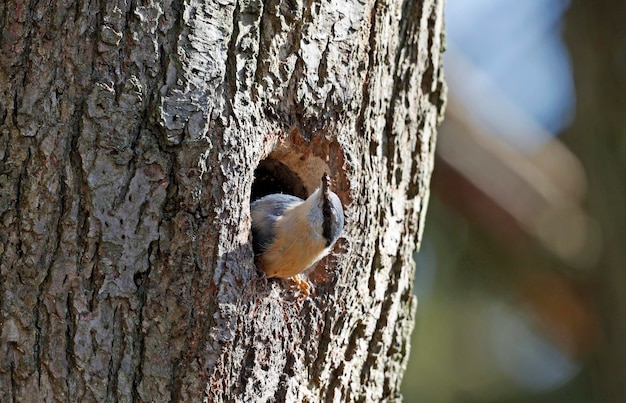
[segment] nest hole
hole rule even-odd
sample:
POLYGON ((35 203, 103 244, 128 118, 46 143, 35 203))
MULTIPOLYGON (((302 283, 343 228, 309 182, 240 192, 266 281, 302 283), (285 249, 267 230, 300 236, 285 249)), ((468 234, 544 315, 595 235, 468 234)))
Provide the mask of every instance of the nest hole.
POLYGON ((307 190, 300 176, 279 160, 271 157, 268 157, 260 162, 255 172, 255 179, 252 186, 251 195, 251 202, 269 194, 280 193, 294 195, 303 199, 308 198, 307 190))

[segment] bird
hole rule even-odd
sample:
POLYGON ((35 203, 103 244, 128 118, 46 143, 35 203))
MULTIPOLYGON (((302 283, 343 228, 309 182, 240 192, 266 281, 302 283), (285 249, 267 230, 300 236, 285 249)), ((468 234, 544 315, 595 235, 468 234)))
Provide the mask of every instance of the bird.
POLYGON ((334 244, 340 236, 344 226, 344 211, 339 197, 330 190, 330 178, 325 172, 321 180, 321 187, 316 189, 306 200, 287 194, 270 194, 255 201, 250 205, 252 224, 253 249, 257 258, 257 264, 268 278, 293 278, 296 284, 305 295, 309 296, 309 284, 298 276, 329 253, 334 244))

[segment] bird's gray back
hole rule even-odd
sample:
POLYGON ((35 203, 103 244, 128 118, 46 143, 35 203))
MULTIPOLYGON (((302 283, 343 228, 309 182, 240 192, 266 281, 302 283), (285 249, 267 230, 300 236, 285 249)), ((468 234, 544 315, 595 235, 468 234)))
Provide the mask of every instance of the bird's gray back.
POLYGON ((253 249, 256 254, 263 252, 273 241, 275 237, 274 225, 276 221, 287 209, 295 204, 301 204, 303 200, 293 195, 279 194, 271 194, 255 201, 250 205, 252 221, 253 249))

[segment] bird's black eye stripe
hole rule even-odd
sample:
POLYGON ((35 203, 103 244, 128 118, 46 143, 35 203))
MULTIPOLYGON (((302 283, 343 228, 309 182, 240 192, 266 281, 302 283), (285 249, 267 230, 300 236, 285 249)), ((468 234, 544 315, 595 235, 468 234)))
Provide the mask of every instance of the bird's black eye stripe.
POLYGON ((324 197, 323 200, 322 210, 323 216, 322 234, 326 241, 326 247, 330 246, 331 240, 331 230, 332 212, 331 203, 328 197, 324 197))

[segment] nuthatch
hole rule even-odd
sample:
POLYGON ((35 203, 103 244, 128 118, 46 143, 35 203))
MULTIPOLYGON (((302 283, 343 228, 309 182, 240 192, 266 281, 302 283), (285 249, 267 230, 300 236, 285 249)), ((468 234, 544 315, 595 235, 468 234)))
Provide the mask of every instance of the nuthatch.
POLYGON ((297 276, 329 253, 331 248, 340 235, 344 224, 343 207, 337 195, 329 189, 329 178, 326 172, 322 178, 322 186, 314 191, 305 201, 293 195, 277 194, 267 195, 251 204, 253 247, 260 266, 268 278, 276 277, 285 278, 292 277, 303 292, 308 296, 308 284, 297 276))

